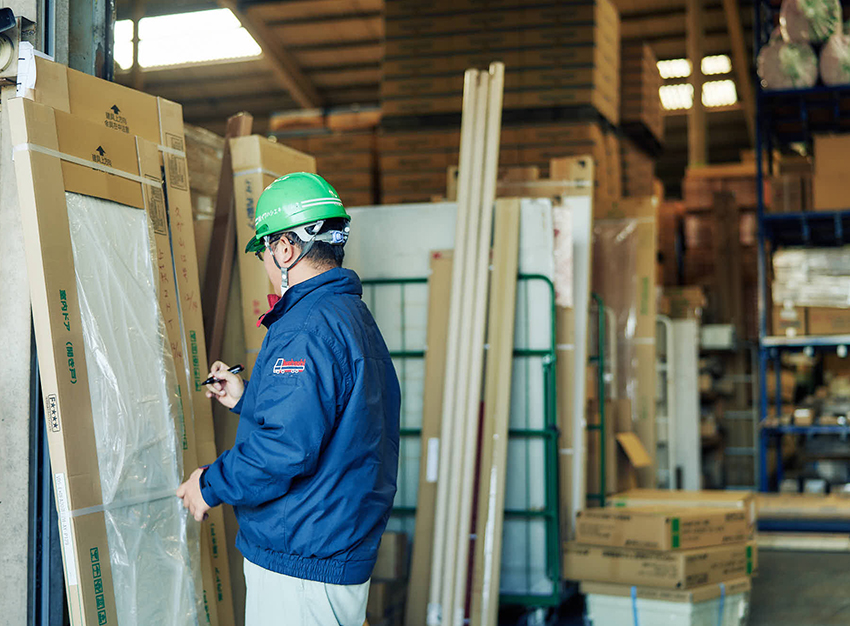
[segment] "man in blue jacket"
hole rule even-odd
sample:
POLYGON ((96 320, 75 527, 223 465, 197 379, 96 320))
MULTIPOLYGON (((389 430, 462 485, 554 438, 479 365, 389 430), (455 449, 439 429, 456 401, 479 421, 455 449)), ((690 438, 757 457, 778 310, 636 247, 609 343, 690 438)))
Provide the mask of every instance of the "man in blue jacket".
POLYGON ((273 307, 260 320, 268 328, 248 385, 222 362, 213 363, 210 374, 218 379, 207 393, 241 416, 235 444, 207 468, 196 470, 177 492, 196 520, 201 521, 209 508, 225 502, 234 506, 240 529, 235 543, 245 557, 246 597, 246 626, 288 625, 307 626, 363 626, 371 573, 396 490, 399 438, 400 389, 389 352, 372 316, 361 299, 362 288, 356 273, 340 268, 350 220, 335 190, 316 174, 296 173, 279 178, 262 193, 256 208, 255 235, 245 250, 261 258, 279 299, 269 296, 273 307))

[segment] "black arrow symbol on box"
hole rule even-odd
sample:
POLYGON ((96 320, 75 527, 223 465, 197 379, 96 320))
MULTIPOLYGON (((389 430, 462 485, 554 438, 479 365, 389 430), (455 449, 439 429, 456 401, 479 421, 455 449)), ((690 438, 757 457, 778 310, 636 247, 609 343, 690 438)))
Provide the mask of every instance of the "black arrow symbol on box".
POLYGON ((99 145, 95 152, 98 152, 100 156, 104 156, 105 152, 105 150, 100 146, 99 145))
POLYGON ((113 105, 111 108, 111 109, 115 114, 119 114, 120 112, 120 110, 117 105, 113 105))

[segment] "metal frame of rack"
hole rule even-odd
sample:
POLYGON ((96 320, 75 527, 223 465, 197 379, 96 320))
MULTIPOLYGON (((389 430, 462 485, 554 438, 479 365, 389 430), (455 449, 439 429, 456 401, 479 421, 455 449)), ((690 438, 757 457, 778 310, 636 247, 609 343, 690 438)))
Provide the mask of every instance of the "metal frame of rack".
MULTIPOLYGON (((850 210, 843 211, 790 214, 765 214, 764 183, 764 155, 770 172, 774 147, 800 143, 811 146, 814 133, 834 131, 841 127, 841 97, 850 97, 850 86, 818 86, 808 89, 776 91, 764 91, 756 79, 756 140, 758 251, 758 296, 759 330, 758 365, 759 377, 759 489, 767 492, 771 486, 767 465, 768 450, 772 444, 776 446, 777 485, 783 474, 781 448, 782 435, 789 434, 810 436, 821 435, 850 434, 850 427, 834 426, 767 426, 764 422, 767 416, 767 369, 769 361, 773 362, 776 379, 776 415, 781 416, 780 360, 782 351, 804 350, 809 353, 850 345, 849 335, 786 338, 767 336, 767 316, 771 306, 768 297, 767 272, 770 251, 783 246, 832 246, 850 243, 850 214, 850 210)), ((755 0, 754 53, 756 57, 769 38, 779 9, 779 2, 774 0, 755 0)))
MULTIPOLYGON (((550 594, 500 594, 500 603, 533 607, 549 607, 558 605, 562 597, 560 545, 560 512, 558 504, 558 437, 555 366, 556 362, 555 289, 550 278, 538 274, 519 274, 518 281, 539 281, 545 283, 550 298, 551 324, 549 345, 543 349, 514 349, 514 358, 541 358, 543 368, 544 420, 544 429, 521 428, 510 428, 508 435, 510 439, 542 439, 546 450, 545 469, 545 505, 544 509, 505 509, 505 518, 541 518, 545 520, 547 529, 546 536, 547 574, 554 583, 550 594)), ((406 344, 405 319, 405 287, 414 284, 427 284, 428 279, 424 277, 394 279, 363 279, 364 290, 378 287, 396 287, 400 292, 401 350, 390 350, 391 357, 401 363, 403 378, 405 362, 410 359, 423 359, 425 355, 424 347, 410 350, 406 344)), ((416 507, 400 507, 393 507, 392 516, 415 517, 416 507)), ((420 438, 421 429, 402 428, 399 435, 403 438, 420 438)), ((374 298, 371 306, 374 311, 374 298)))

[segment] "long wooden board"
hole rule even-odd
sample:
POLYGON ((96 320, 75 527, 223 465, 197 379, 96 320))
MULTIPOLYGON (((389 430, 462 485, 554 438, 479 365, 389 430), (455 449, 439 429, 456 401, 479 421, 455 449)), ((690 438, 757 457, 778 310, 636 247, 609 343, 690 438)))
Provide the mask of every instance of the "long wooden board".
POLYGON ((497 201, 494 232, 493 256, 488 321, 488 341, 487 370, 484 393, 484 415, 481 454, 479 462, 480 476, 473 577, 471 617, 473 626, 493 626, 497 622, 505 491, 505 476, 508 444, 508 426, 510 413, 519 247, 520 202, 517 198, 497 201))

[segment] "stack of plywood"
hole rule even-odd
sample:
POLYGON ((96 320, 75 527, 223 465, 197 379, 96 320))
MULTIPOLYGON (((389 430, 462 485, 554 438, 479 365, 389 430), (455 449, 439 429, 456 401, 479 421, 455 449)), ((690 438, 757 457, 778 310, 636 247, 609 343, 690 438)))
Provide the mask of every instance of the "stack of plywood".
POLYGON ((294 136, 280 135, 277 140, 283 144, 309 154, 316 158, 317 173, 323 176, 337 191, 345 206, 360 206, 375 204, 375 136, 371 130, 353 132, 339 132, 294 136))
POLYGON ((524 109, 558 107, 593 107, 614 124, 619 123, 619 70, 620 22, 617 10, 610 0, 585 0, 580 3, 535 5, 519 0, 484 3, 479 0, 459 0, 449 3, 432 0, 387 0, 385 7, 386 31, 381 97, 384 116, 416 116, 460 112, 463 86, 461 71, 468 67, 485 66, 496 59, 506 64, 505 109, 524 109))
POLYGON ((659 90, 663 83, 657 64, 657 60, 651 48, 646 44, 630 42, 623 45, 621 49, 621 121, 623 128, 640 133, 647 133, 660 143, 663 139, 664 126, 662 109, 659 90))
POLYGON ((386 204, 396 204, 408 202, 429 201, 435 196, 442 196, 445 192, 447 166, 457 166, 460 137, 459 127, 450 129, 425 129, 417 131, 392 132, 384 131, 378 137, 380 176, 381 184, 381 203, 386 204))
POLYGON ((581 581, 591 620, 598 624, 640 623, 645 624, 690 624, 716 623, 728 626, 737 625, 747 612, 750 578, 756 567, 756 547, 753 540, 754 520, 752 494, 712 497, 706 492, 656 492, 649 490, 614 498, 614 508, 590 509, 579 513, 576 525, 576 541, 566 544, 564 559, 565 577, 581 581))

